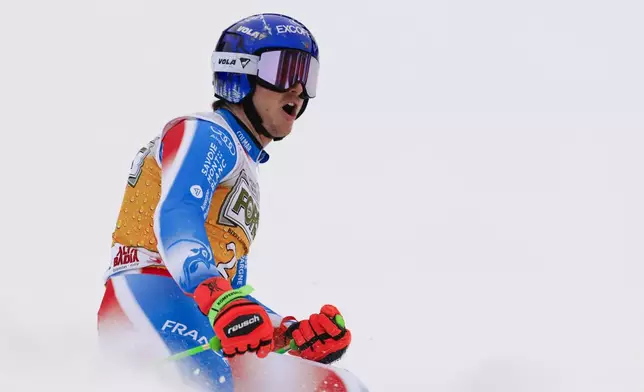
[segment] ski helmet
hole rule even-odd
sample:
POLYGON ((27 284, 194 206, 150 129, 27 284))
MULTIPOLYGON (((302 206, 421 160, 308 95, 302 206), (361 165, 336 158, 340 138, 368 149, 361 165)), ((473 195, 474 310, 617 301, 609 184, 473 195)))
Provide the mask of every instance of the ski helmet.
POLYGON ((238 21, 223 31, 211 59, 215 97, 232 104, 241 103, 248 118, 259 133, 273 140, 282 139, 274 137, 263 127, 261 119, 251 99, 257 84, 274 91, 284 92, 298 83, 302 83, 304 103, 297 116, 301 116, 305 109, 309 99, 315 97, 317 88, 317 79, 319 67, 319 50, 312 33, 300 22, 286 15, 267 13, 250 16, 238 21))

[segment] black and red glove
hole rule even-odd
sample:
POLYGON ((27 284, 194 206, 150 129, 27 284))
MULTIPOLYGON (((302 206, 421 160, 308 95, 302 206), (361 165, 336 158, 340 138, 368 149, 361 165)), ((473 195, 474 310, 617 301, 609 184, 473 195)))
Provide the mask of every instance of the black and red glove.
POLYGON ((273 349, 273 337, 274 329, 271 321, 265 309, 260 305, 247 299, 244 288, 233 290, 231 284, 225 279, 221 277, 213 277, 201 283, 194 292, 193 297, 203 314, 208 315, 216 335, 220 339, 224 357, 231 357, 248 352, 255 352, 258 357, 265 358, 273 349))
POLYGON ((308 319, 296 322, 287 327, 287 323, 293 320, 292 316, 285 318, 282 322, 282 329, 286 341, 291 340, 291 354, 306 359, 326 364, 331 363, 341 358, 346 351, 351 341, 351 334, 349 330, 345 328, 344 320, 337 308, 331 305, 324 305, 321 309, 320 313, 311 315, 308 319))

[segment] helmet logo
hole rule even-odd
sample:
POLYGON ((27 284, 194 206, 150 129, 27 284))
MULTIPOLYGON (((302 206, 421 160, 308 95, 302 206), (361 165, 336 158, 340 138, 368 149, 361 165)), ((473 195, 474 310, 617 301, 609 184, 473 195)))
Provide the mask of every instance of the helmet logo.
POLYGON ((307 37, 311 37, 310 36, 307 30, 299 26, 289 25, 277 25, 276 28, 278 33, 281 34, 289 33, 294 34, 298 34, 303 35, 307 37))
POLYGON ((245 26, 240 26, 237 30, 237 32, 240 32, 245 34, 253 38, 258 39, 264 39, 266 36, 266 34, 255 31, 252 29, 245 26))

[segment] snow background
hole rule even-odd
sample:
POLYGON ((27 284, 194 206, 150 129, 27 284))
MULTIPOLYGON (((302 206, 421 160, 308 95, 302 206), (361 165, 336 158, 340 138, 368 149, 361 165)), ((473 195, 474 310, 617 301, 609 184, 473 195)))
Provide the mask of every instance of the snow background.
POLYGON ((96 352, 95 317, 102 295, 102 274, 108 264, 110 239, 132 157, 172 116, 208 109, 212 97, 209 57, 221 30, 237 19, 259 12, 284 12, 301 20, 313 31, 321 47, 322 65, 319 94, 287 140, 268 147, 273 159, 262 170, 262 221, 251 259, 250 279, 261 299, 283 313, 304 317, 328 302, 339 306, 354 334, 354 344, 340 365, 355 372, 374 391, 516 392, 521 391, 641 391, 644 387, 644 258, 643 235, 644 100, 643 3, 635 0, 445 1, 354 2, 329 0, 325 3, 277 1, 25 1, 0 4, 2 155, 2 233, 5 239, 0 278, 0 391, 82 390, 135 391, 150 389, 118 363, 101 364, 96 352))

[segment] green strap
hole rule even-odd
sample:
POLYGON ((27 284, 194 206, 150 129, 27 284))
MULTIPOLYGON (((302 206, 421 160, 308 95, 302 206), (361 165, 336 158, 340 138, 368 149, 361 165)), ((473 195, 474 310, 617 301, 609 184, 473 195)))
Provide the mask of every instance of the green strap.
POLYGON ((216 317, 220 310, 225 306, 233 301, 246 296, 253 292, 254 288, 249 285, 245 285, 238 289, 230 290, 224 293, 218 297, 216 301, 212 304, 211 308, 208 314, 210 325, 213 325, 216 317))

